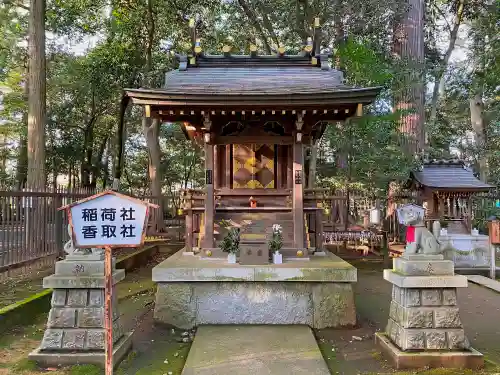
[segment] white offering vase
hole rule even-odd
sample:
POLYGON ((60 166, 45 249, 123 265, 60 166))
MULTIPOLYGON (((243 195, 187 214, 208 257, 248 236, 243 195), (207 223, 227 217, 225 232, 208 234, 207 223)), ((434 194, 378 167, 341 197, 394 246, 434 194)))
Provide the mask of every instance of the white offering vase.
POLYGON ((273 263, 276 264, 281 264, 283 263, 282 254, 277 251, 273 253, 273 263))
POLYGON ((472 228, 471 235, 474 236, 478 236, 479 234, 479 233, 478 229, 474 228, 473 230, 472 228))
POLYGON ((228 263, 231 264, 236 264, 236 254, 232 253, 229 253, 227 257, 228 263))
POLYGON ((447 230, 446 228, 442 228, 440 231, 440 235, 443 236, 447 236, 448 234, 447 230))

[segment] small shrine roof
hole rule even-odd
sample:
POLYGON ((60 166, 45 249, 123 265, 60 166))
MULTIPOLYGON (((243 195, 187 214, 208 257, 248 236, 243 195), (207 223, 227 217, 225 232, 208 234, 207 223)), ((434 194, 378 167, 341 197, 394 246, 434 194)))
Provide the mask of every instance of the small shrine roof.
POLYGON ((364 88, 345 85, 343 72, 330 68, 327 54, 315 57, 310 55, 272 55, 262 56, 240 55, 201 55, 191 64, 186 56, 179 56, 180 68, 166 73, 164 87, 154 89, 125 89, 126 94, 139 104, 157 104, 153 101, 161 101, 166 104, 194 102, 204 100, 206 104, 226 98, 239 101, 247 99, 253 102, 259 98, 277 99, 275 104, 292 105, 300 103, 307 105, 315 104, 320 107, 326 104, 371 103, 383 88, 379 87, 364 88), (317 99, 325 101, 317 103, 317 99))
POLYGON ((307 66, 303 67, 291 66, 236 66, 234 67, 222 67, 190 68, 185 71, 177 70, 167 73, 164 91, 173 93, 188 94, 256 95, 273 95, 286 94, 284 95, 336 92, 341 90, 346 91, 360 91, 352 87, 343 85, 343 74, 336 70, 324 70, 307 66))
POLYGON ((466 167, 463 161, 457 160, 433 160, 431 161, 425 161, 422 168, 418 171, 411 172, 414 179, 424 186, 436 189, 448 189, 479 191, 486 191, 495 187, 485 183, 476 178, 471 170, 466 167))

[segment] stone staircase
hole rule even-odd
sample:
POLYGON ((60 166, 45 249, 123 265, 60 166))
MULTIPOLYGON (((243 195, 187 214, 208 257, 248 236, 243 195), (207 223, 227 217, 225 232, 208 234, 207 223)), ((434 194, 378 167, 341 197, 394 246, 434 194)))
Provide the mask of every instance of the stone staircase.
POLYGON ((449 234, 469 234, 469 233, 465 225, 462 221, 449 221, 447 230, 449 234))

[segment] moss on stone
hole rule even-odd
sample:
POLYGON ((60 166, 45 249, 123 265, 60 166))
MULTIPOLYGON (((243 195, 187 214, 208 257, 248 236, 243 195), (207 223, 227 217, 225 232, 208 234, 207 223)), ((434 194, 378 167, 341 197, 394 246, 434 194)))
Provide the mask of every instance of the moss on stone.
POLYGON ((275 279, 279 276, 278 275, 277 273, 261 271, 259 271, 255 273, 255 280, 262 281, 266 281, 275 279))
POLYGON ((27 371, 33 371, 37 369, 37 363, 26 358, 23 358, 18 362, 13 365, 10 369, 13 373, 21 373, 27 371))
POLYGON ((102 375, 103 371, 102 367, 94 365, 75 365, 71 367, 68 370, 69 375, 102 375))
POLYGON ((50 303, 52 292, 52 290, 45 290, 23 300, 0 309, 0 333, 4 333, 14 326, 15 326, 27 321, 32 321, 39 315, 47 312, 50 308, 50 303))
MULTIPOLYGON (((163 375, 172 372, 172 375, 181 375, 191 344, 189 343, 167 345, 167 350, 156 352, 154 357, 148 359, 149 364, 143 367, 134 374, 137 375, 163 375), (169 363, 164 363, 166 359, 169 363)), ((117 374, 121 375, 121 371, 117 374)))

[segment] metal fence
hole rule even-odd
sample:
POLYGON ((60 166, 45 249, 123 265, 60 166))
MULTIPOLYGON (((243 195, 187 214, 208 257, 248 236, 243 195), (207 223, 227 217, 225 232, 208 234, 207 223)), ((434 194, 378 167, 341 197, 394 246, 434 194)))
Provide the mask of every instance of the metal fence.
MULTIPOLYGON (((54 262, 63 252, 64 243, 68 241, 69 237, 67 228, 68 224, 66 213, 57 209, 60 207, 90 196, 96 193, 96 191, 85 189, 75 189, 59 188, 51 191, 30 191, 26 190, 18 191, 0 190, 0 273, 45 259, 52 258, 54 262)), ((177 216, 177 209, 179 205, 179 196, 169 197, 135 196, 140 199, 157 204, 161 203, 163 211, 153 210, 150 219, 147 231, 147 236, 153 236, 173 240, 182 241, 184 233, 184 219, 177 216), (161 221, 161 225, 157 224, 161 221)))
POLYGON ((13 267, 32 262, 42 258, 59 255, 62 251, 64 242, 68 240, 66 215, 57 209, 60 207, 91 195, 93 192, 84 189, 72 190, 57 189, 53 191, 0 191, 0 273, 13 267))

